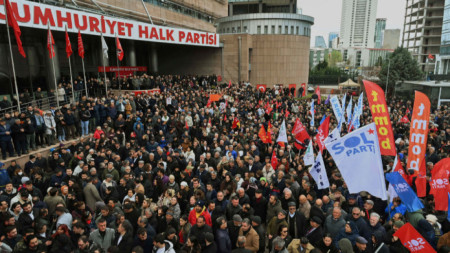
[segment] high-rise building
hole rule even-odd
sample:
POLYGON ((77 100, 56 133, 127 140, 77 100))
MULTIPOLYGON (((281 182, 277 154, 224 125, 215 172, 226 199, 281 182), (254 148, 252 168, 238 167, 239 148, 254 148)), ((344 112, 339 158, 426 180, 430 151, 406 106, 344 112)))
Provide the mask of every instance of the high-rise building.
POLYGON ((336 32, 330 32, 328 36, 328 47, 331 48, 332 48, 332 45, 333 39, 337 38, 340 35, 336 32))
POLYGON ((228 0, 229 15, 216 20, 218 32, 224 42, 223 53, 225 80, 248 81, 253 84, 266 84, 270 86, 277 84, 295 84, 308 83, 309 63, 308 58, 310 45, 311 27, 315 21, 313 17, 297 13, 296 0, 228 0))
POLYGON ((320 48, 327 48, 327 44, 326 44, 324 39, 323 36, 316 36, 315 39, 315 47, 320 48))
POLYGON ((442 74, 446 75, 450 74, 450 0, 445 0, 443 20, 441 38, 440 53, 438 57, 436 57, 436 68, 435 74, 442 74))
POLYGON ((421 67, 422 71, 429 72, 434 71, 435 65, 435 61, 431 58, 440 53, 442 27, 444 11, 444 1, 440 0, 406 0, 405 22, 404 23, 402 41, 402 46, 408 49, 418 61, 421 67))
POLYGON ((383 44, 382 48, 385 49, 396 49, 398 46, 399 48, 400 38, 401 34, 400 29, 385 29, 384 33, 383 44))
POLYGON ((386 19, 384 18, 377 18, 376 21, 375 29, 374 44, 375 48, 382 48, 384 39, 384 35, 386 24, 386 19))
POLYGON ((342 3, 341 24, 340 31, 340 45, 343 47, 354 47, 373 48, 374 42, 375 25, 378 0, 343 0, 342 3))

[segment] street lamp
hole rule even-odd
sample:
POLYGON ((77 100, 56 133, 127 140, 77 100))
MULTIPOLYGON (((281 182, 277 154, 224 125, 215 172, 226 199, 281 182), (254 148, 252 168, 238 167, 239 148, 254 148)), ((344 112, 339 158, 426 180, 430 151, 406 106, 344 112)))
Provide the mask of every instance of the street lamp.
POLYGON ((387 78, 387 80, 385 90, 385 97, 387 97, 387 90, 389 79, 390 64, 390 60, 391 59, 387 58, 388 62, 387 78))

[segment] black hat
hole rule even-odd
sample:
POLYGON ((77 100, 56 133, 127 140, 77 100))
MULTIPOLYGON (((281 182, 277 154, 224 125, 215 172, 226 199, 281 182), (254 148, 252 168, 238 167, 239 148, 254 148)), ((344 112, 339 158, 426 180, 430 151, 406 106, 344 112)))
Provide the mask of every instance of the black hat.
POLYGON ((258 216, 253 216, 252 215, 251 220, 259 225, 260 225, 262 221, 260 217, 258 216))
POLYGON ((303 244, 308 244, 309 242, 309 241, 306 237, 302 237, 300 240, 300 243, 303 244))
POLYGON ((200 200, 196 202, 196 206, 200 206, 203 207, 204 206, 204 202, 200 200))
POLYGON ((322 219, 320 217, 316 216, 315 216, 313 217, 312 217, 311 221, 312 221, 320 225, 322 224, 322 219))
POLYGON ((288 205, 288 207, 295 206, 296 206, 296 203, 294 202, 289 202, 288 205))
POLYGON ((356 242, 362 244, 367 244, 368 242, 364 237, 360 236, 359 235, 356 239, 356 242))
POLYGON ((205 233, 205 238, 207 242, 213 242, 214 240, 214 235, 212 233, 208 232, 205 233))
POLYGON ((280 213, 284 215, 285 217, 287 214, 285 210, 281 210, 277 213, 280 213))

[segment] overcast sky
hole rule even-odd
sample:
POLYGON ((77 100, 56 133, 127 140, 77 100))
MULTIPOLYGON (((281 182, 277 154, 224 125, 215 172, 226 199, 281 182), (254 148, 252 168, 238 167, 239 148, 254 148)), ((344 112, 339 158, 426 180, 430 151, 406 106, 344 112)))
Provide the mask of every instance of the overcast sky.
MULTIPOLYGON (((308 15, 314 17, 315 22, 311 29, 311 45, 314 45, 315 40, 315 36, 322 35, 327 43, 328 39, 328 32, 339 32, 340 28, 341 13, 342 5, 342 0, 298 0, 298 8, 302 9, 304 15, 308 15)), ((378 0, 377 18, 386 18, 386 29, 402 29, 403 27, 406 0, 378 0)))

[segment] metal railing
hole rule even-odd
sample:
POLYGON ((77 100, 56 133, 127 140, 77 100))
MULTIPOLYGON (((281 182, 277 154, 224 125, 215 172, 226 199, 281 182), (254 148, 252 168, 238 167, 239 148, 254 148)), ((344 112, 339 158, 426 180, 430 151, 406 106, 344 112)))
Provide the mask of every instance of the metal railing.
MULTIPOLYGON (((44 111, 49 110, 51 106, 57 107, 57 100, 56 102, 57 97, 52 94, 48 97, 48 92, 46 97, 41 99, 34 99, 30 102, 24 103, 20 103, 20 111, 25 112, 29 106, 36 107, 44 111)), ((65 94, 63 98, 59 97, 59 106, 61 107, 65 105, 80 101, 82 96, 86 95, 85 89, 82 90, 74 91, 74 96, 70 93, 71 94, 65 94), (73 96, 75 99, 73 102, 73 96)), ((0 108, 0 117, 4 117, 5 114, 8 113, 13 115, 14 113, 19 111, 19 105, 14 105, 7 108, 0 108)))

